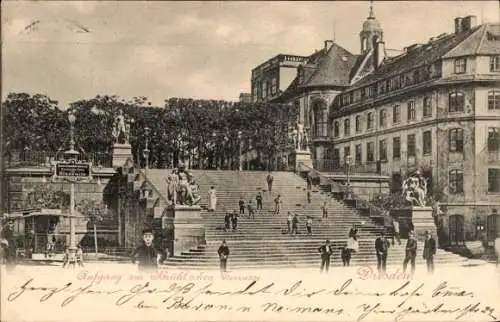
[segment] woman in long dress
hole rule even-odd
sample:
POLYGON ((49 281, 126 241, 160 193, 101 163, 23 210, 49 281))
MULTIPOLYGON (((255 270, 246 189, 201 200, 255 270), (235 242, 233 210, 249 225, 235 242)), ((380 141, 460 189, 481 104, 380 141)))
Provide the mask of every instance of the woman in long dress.
POLYGON ((209 211, 213 212, 216 210, 216 206, 217 200, 216 191, 214 187, 212 186, 209 191, 208 193, 209 199, 209 211))
POLYGON ((353 224, 353 225, 349 232, 349 237, 347 243, 347 247, 346 247, 351 253, 356 252, 358 251, 359 247, 358 241, 357 238, 358 229, 357 229, 355 224, 353 224))

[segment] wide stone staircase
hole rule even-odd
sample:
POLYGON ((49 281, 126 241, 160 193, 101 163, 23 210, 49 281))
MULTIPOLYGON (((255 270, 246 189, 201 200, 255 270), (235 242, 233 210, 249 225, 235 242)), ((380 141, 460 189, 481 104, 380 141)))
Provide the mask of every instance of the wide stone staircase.
MULTIPOLYGON (((375 239, 384 228, 368 217, 361 214, 356 210, 333 198, 328 194, 313 188, 311 195, 311 202, 307 203, 306 182, 299 176, 290 172, 273 172, 274 180, 272 192, 267 191, 266 172, 250 171, 192 171, 202 193, 201 207, 206 208, 208 201, 207 191, 213 185, 217 191, 217 212, 201 211, 205 227, 206 244, 169 259, 167 265, 188 268, 213 268, 218 266, 218 257, 217 250, 222 240, 226 240, 230 249, 229 264, 231 268, 296 267, 318 267, 320 259, 317 248, 328 238, 335 248, 331 265, 342 265, 340 248, 346 244, 349 229, 353 224, 357 224, 360 250, 352 256, 351 265, 371 265, 376 264, 374 245, 375 239), (238 201, 242 196, 246 203, 250 200, 256 207, 255 196, 260 191, 263 196, 263 210, 256 212, 255 219, 248 218, 248 214, 240 216, 238 222, 238 230, 225 232, 223 228, 225 210, 239 210, 238 201), (287 211, 299 215, 299 235, 290 235, 286 233, 286 223, 287 211), (283 206, 280 215, 274 215, 274 199, 278 194, 282 197, 283 206), (310 216, 313 221, 311 237, 306 234, 305 221, 310 216), (322 218, 321 205, 328 200, 329 213, 328 218, 322 218)), ((404 246, 406 241, 402 240, 402 246, 397 245, 390 248, 388 258, 388 264, 401 264, 404 257, 404 246)), ((435 263, 456 263, 465 259, 457 255, 439 249, 435 263)), ((421 254, 423 245, 419 245, 418 262, 423 262, 421 254)))

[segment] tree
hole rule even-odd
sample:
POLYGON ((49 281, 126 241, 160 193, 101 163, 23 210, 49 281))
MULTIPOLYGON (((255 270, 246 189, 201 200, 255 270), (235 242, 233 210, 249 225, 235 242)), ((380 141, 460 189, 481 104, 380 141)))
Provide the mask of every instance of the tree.
POLYGON ((108 209, 106 205, 100 201, 92 199, 84 199, 78 203, 75 207, 77 211, 78 211, 88 219, 90 223, 93 227, 94 241, 95 252, 97 255, 98 251, 97 226, 97 224, 102 221, 102 220, 109 215, 108 209))

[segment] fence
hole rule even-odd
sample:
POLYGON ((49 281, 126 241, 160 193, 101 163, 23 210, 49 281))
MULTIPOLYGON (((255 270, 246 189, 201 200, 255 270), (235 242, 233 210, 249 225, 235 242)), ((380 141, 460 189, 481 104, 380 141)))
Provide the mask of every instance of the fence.
MULTIPOLYGON (((50 166, 53 161, 62 160, 64 156, 63 151, 59 152, 47 151, 37 151, 28 150, 24 151, 13 151, 5 155, 4 154, 5 165, 8 167, 33 166, 37 167, 50 166)), ((112 154, 107 152, 91 152, 89 153, 80 153, 78 156, 78 160, 84 162, 91 162, 93 166, 104 167, 112 167, 112 154)))

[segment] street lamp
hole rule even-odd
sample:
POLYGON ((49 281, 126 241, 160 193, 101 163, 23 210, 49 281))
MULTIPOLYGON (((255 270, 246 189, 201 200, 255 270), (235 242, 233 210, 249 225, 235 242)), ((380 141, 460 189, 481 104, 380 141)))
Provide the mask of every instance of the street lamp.
POLYGON ((149 159, 150 151, 148 148, 149 138, 149 134, 150 130, 149 127, 145 127, 144 129, 145 133, 145 148, 143 151, 143 155, 145 159, 145 163, 146 163, 145 167, 146 171, 149 167, 149 159))
MULTIPOLYGON (((70 233, 70 251, 76 251, 76 241, 75 226, 73 216, 74 216, 75 200, 75 192, 74 183, 75 182, 71 181, 70 186, 70 211, 69 215, 70 233)), ((69 150, 65 151, 64 154, 67 160, 74 162, 78 159, 79 152, 75 150, 74 131, 74 126, 76 119, 75 115, 71 112, 69 112, 68 119, 70 126, 70 135, 69 150)))
POLYGON ((349 154, 345 157, 346 171, 347 182, 346 187, 346 199, 350 199, 351 198, 350 179, 350 167, 352 162, 352 158, 349 154))
POLYGON ((241 171, 242 171, 242 137, 242 131, 238 130, 238 134, 237 132, 238 138, 239 149, 238 160, 238 170, 241 171))

